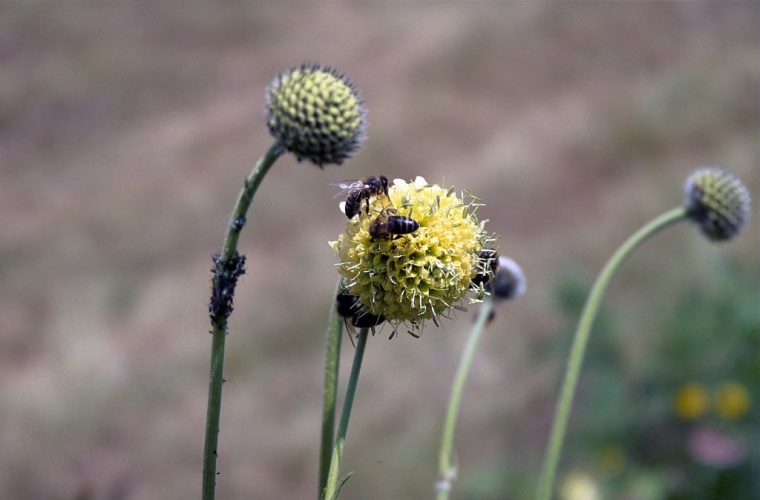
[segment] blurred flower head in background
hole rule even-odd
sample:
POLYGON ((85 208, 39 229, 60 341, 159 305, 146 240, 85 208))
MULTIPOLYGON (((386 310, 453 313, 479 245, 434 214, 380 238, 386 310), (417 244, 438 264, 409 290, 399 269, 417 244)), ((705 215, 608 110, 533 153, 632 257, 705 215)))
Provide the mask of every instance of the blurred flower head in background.
POLYGON ((684 187, 686 194, 685 204, 688 210, 690 218, 696 222, 705 236, 712 241, 726 241, 737 235, 743 228, 749 216, 751 203, 749 191, 742 181, 726 170, 718 167, 706 167, 696 170, 687 180, 684 187))
POLYGON ((720 385, 715 396, 715 410, 720 417, 727 420, 736 420, 746 415, 750 408, 750 397, 748 391, 743 385, 736 382, 728 382, 720 385))
POLYGON ((601 492, 597 481, 589 474, 585 472, 575 471, 567 474, 561 482, 559 490, 559 498, 563 500, 602 500, 601 492))
POLYGON ((695 383, 689 383, 680 387, 677 392, 674 399, 674 408, 677 416, 684 420, 691 420, 696 419, 702 416, 708 411, 710 404, 710 399, 707 391, 701 384, 695 383))

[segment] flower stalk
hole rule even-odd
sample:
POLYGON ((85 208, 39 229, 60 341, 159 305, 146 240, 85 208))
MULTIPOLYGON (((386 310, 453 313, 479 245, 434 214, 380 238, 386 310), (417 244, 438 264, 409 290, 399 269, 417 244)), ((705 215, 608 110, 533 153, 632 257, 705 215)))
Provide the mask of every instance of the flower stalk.
POLYGON ((260 159, 246 178, 232 213, 225 237, 221 253, 214 257, 215 265, 211 302, 209 306, 212 326, 212 341, 207 414, 204 445, 202 500, 213 500, 215 496, 217 451, 221 406, 225 345, 227 330, 227 320, 232 311, 232 304, 237 278, 244 273, 244 257, 238 256, 237 247, 240 233, 245 224, 246 215, 255 194, 264 177, 284 150, 276 140, 269 149, 260 159))
POLYGON ((684 206, 670 210, 656 218, 633 234, 613 255, 603 269, 595 282, 582 312, 572 345, 569 359, 561 389, 541 477, 539 481, 536 499, 541 500, 550 500, 557 467, 567 427, 568 420, 591 328, 597 315, 602 297, 611 279, 631 253, 642 243, 660 231, 675 223, 687 219, 689 212, 684 206))
POLYGON ((448 500, 453 481, 456 477, 456 466, 453 455, 453 447, 454 433, 462 394, 474 357, 475 352, 486 326, 489 317, 493 311, 494 300, 490 294, 484 300, 480 308, 476 321, 471 330, 454 379, 446 415, 442 436, 439 457, 439 478, 436 484, 437 500, 448 500))
POLYGON ((217 451, 221 404, 225 342, 227 331, 227 320, 232 311, 235 288, 238 279, 245 271, 245 257, 236 252, 240 233, 246 222, 246 215, 255 194, 265 175, 280 156, 287 151, 299 161, 306 160, 320 168, 332 164, 340 164, 358 149, 365 135, 365 111, 357 89, 345 76, 330 68, 323 68, 320 64, 306 63, 279 74, 267 90, 267 127, 275 142, 257 163, 245 181, 234 207, 221 252, 213 257, 214 263, 211 300, 209 305, 212 327, 212 346, 202 485, 203 500, 213 500, 215 495, 217 451))
POLYGON ((340 472, 340 465, 352 408, 357 386, 367 340, 369 328, 361 328, 357 335, 356 349, 353 363, 347 387, 337 434, 331 459, 329 472, 323 498, 325 500, 336 500, 340 492, 340 489, 347 478, 339 480, 338 476, 340 472))
MULTIPOLYGON (((325 360, 325 370, 323 392, 323 406, 321 436, 319 464, 319 491, 321 496, 326 486, 331 461, 334 442, 337 393, 340 355, 344 320, 337 312, 335 304, 331 302, 331 311, 329 316, 325 360)), ((338 294, 341 288, 341 280, 339 277, 334 296, 338 294)))
POLYGON ((644 226, 623 243, 605 265, 593 286, 582 312, 572 345, 569 359, 562 385, 536 498, 540 500, 548 500, 551 495, 557 467, 567 427, 570 411, 591 329, 598 312, 601 300, 609 282, 631 253, 642 243, 663 229, 682 220, 690 220, 696 224, 705 237, 714 242, 725 242, 738 235, 746 224, 750 213, 751 199, 748 189, 740 180, 727 170, 717 167, 704 167, 693 171, 684 184, 685 197, 684 204, 661 215, 644 226))

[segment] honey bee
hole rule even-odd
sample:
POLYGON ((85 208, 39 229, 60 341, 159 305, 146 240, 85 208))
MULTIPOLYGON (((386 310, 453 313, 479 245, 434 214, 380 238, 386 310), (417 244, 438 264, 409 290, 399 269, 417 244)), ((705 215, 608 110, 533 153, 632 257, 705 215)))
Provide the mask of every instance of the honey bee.
POLYGON ((347 180, 335 182, 330 184, 340 187, 343 190, 336 195, 336 198, 347 192, 345 207, 345 214, 350 219, 360 212, 362 201, 366 202, 366 213, 369 215, 370 199, 373 195, 376 196, 383 194, 388 198, 388 181, 387 177, 381 175, 379 176, 370 176, 360 180, 347 180))
POLYGON ((419 223, 413 218, 406 216, 396 215, 396 210, 392 208, 386 208, 369 224, 369 233, 372 239, 394 239, 402 235, 414 233, 419 227, 419 223))

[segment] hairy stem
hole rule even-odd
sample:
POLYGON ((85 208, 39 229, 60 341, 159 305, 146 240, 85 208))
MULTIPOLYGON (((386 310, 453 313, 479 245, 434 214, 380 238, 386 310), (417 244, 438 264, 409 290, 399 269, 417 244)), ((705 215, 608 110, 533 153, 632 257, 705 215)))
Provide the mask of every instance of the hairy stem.
POLYGON ((256 164, 246 179, 233 210, 227 229, 221 253, 215 257, 215 271, 210 308, 212 328, 212 341, 207 414, 204 447, 202 494, 202 500, 213 500, 215 496, 217 451, 221 406, 225 344, 227 329, 227 320, 232 310, 232 301, 237 277, 243 273, 243 261, 236 250, 240 233, 245 224, 246 216, 254 195, 264 177, 283 151, 279 142, 275 142, 256 164))
POLYGON ((641 244, 650 237, 669 226, 686 218, 688 212, 683 206, 671 210, 654 219, 640 229, 621 245, 606 264, 595 282, 582 312, 572 345, 569 359, 562 385, 541 477, 539 481, 536 499, 541 500, 550 500, 557 467, 567 427, 571 407, 592 325, 598 312, 600 303, 608 283, 630 254, 641 244))
MULTIPOLYGON (((326 485, 331 461, 334 441, 337 388, 343 324, 343 319, 337 312, 334 300, 331 305, 327 335, 327 344, 325 358, 325 368, 323 398, 323 405, 319 467, 319 494, 321 495, 326 485)), ((333 296, 336 297, 340 288, 340 277, 333 296)))

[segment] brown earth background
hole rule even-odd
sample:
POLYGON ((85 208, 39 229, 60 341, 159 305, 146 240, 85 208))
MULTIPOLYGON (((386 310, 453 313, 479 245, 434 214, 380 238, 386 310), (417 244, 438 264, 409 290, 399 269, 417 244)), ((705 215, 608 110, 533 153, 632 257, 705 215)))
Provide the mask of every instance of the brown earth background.
MULTIPOLYGON (((329 182, 377 174, 410 179, 418 175, 476 193, 486 204, 479 213, 501 237, 499 250, 520 262, 528 278, 528 295, 502 307, 479 349, 465 395, 456 441, 461 498, 478 498, 474 485, 485 470, 521 475, 536 481, 564 356, 536 356, 534 347, 553 338, 564 323, 553 296, 561 274, 579 271, 589 282, 615 247, 644 222, 682 202, 682 182, 695 167, 716 164, 732 169, 757 193, 760 95, 760 4, 753 2, 226 2, 50 2, 0 1, 0 474, 0 499, 199 499, 210 343, 207 309, 212 254, 219 250, 231 208, 244 177, 271 142, 264 124, 264 89, 276 74, 303 61, 320 61, 348 74, 361 91, 369 112, 368 138, 360 152, 343 166, 320 170, 286 156, 271 170, 254 202, 239 248, 248 256, 248 272, 240 282, 228 340, 220 444, 218 498, 316 498, 324 330, 336 278, 335 259, 327 245, 345 226, 329 182)), ((432 498, 438 443, 449 388, 472 316, 470 311, 416 339, 404 334, 389 342, 387 330, 370 339, 348 437, 344 470, 354 472, 342 499, 432 498)), ((712 245, 685 223, 657 237, 628 262, 605 300, 629 320, 626 332, 646 349, 647 313, 684 287, 706 286, 726 259, 758 275, 757 210, 750 228, 732 244, 712 245)), ((343 383, 354 351, 345 343, 343 383)))

